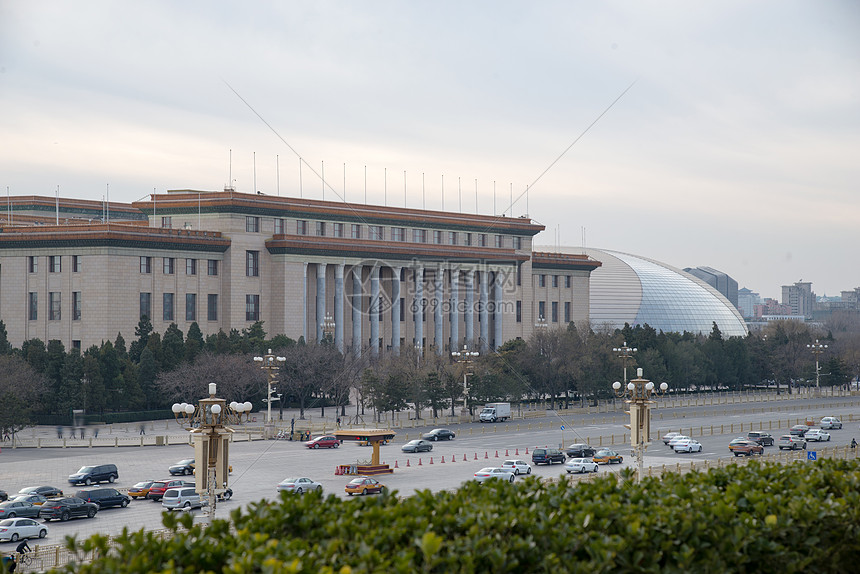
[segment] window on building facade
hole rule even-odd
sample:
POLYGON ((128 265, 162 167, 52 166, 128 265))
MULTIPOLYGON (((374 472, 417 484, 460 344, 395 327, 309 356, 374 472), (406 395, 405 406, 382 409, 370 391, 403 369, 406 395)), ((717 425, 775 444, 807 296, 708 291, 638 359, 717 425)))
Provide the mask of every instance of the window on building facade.
POLYGON ((571 319, 571 303, 568 301, 564 303, 564 319, 565 323, 570 323, 571 319))
POLYGON ((197 275, 197 259, 186 259, 186 275, 197 275))
POLYGON ((546 287, 546 275, 544 274, 538 274, 538 286, 541 287, 546 287))
POLYGON ((174 293, 163 293, 163 321, 174 321, 174 293))
POLYGON ((197 295, 194 293, 187 293, 185 299, 185 321, 196 321, 196 317, 197 295))
POLYGON ((426 243, 426 229, 413 229, 413 243, 426 243))
POLYGON ((516 267, 516 284, 517 286, 521 286, 522 282, 522 262, 517 262, 516 267))
POLYGON ((82 271, 82 265, 81 256, 77 255, 72 255, 72 272, 77 273, 82 271))
POLYGON ((351 238, 354 239, 361 239, 362 236, 361 231, 361 225, 359 224, 351 224, 351 238))
POLYGON ((72 293, 72 320, 81 320, 82 316, 82 293, 79 291, 72 293))
POLYGON ((546 318, 546 302, 544 301, 539 301, 538 304, 538 317, 539 321, 541 319, 545 320, 546 318))
POLYGON ((406 232, 405 228, 399 227, 392 227, 391 230, 391 240, 393 241, 402 242, 406 241, 406 232))
POLYGON ((326 222, 322 221, 318 221, 316 222, 315 223, 315 230, 316 236, 326 236, 326 222))
POLYGON ((516 307, 515 311, 516 317, 516 322, 521 324, 522 320, 522 301, 517 299, 516 303, 516 307))
POLYGON ((218 260, 214 260, 210 259, 208 262, 208 276, 218 276, 218 260))
POLYGON ((250 251, 246 251, 246 276, 251 277, 255 277, 259 276, 259 251, 252 251, 248 250, 250 251))
POLYGON ((146 293, 140 292, 140 303, 139 307, 140 313, 139 312, 140 318, 146 317, 152 319, 151 306, 151 293, 146 293))
POLYGON ((571 288, 571 277, 572 276, 569 275, 565 276, 565 288, 571 288))
POLYGON ((558 302, 554 301, 551 304, 552 319, 551 317, 551 319, 553 323, 558 323, 558 302))
POLYGON ((472 244, 472 233, 464 233, 464 243, 462 243, 466 246, 471 246, 472 244))
POLYGON ((518 250, 522 249, 522 238, 520 237, 516 236, 512 238, 513 242, 513 249, 518 250))
POLYGON ((49 320, 53 321, 57 321, 61 320, 61 292, 49 292, 49 320))
POLYGON ((218 294, 207 294, 207 321, 218 321, 218 294))
POLYGON ((260 320, 260 296, 257 294, 250 295, 246 295, 246 321, 253 321, 255 322, 260 320))
POLYGON ((400 321, 403 322, 406 320, 405 313, 405 298, 400 298, 399 302, 400 312, 400 321))
POLYGON ((29 292, 28 317, 29 320, 34 321, 38 319, 38 292, 29 292))
POLYGON ((502 248, 503 246, 503 236, 501 235, 495 235, 495 242, 494 244, 496 248, 502 248))
POLYGON ((342 223, 333 223, 333 236, 337 238, 343 238, 344 236, 344 224, 342 223))
POLYGON ((436 244, 442 244, 443 236, 442 231, 440 230, 434 230, 433 233, 433 243, 436 244))
POLYGON ((260 217, 254 216, 246 216, 246 232, 254 232, 256 233, 260 231, 260 217))
POLYGON ((458 239, 457 232, 449 231, 448 234, 448 244, 451 245, 457 245, 458 243, 458 239))
POLYGON ((174 274, 175 268, 175 258, 163 258, 163 273, 166 275, 170 275, 174 274))
POLYGON ((285 219, 281 218, 274 218, 274 234, 285 234, 286 230, 285 225, 285 219))
POLYGON ((486 247, 487 245, 487 235, 485 234, 479 234, 478 237, 478 245, 481 247, 486 247))
POLYGON ((140 272, 143 274, 150 274, 152 271, 152 257, 140 256, 140 272))
POLYGON ((73 349, 77 349, 79 352, 81 349, 81 340, 72 340, 72 347, 73 349))
POLYGON ((308 235, 308 222, 305 220, 297 220, 297 235, 308 235))
POLYGON ((172 228, 172 217, 170 216, 165 216, 161 217, 161 227, 164 228, 168 229, 172 228))
POLYGON ((28 256, 28 269, 29 273, 36 273, 38 270, 38 256, 28 256))
POLYGON ((62 269, 62 256, 48 256, 49 273, 61 273, 62 269))
POLYGON ((373 226, 369 226, 369 238, 372 240, 383 240, 384 230, 382 226, 371 225, 373 226))
POLYGON ((554 288, 558 288, 559 284, 557 275, 552 275, 552 287, 554 288))

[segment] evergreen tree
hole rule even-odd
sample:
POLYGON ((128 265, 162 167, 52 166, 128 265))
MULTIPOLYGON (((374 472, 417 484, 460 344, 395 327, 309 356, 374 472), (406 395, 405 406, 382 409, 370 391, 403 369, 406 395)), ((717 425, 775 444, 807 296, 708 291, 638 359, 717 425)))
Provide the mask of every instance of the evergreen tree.
POLYGON ((147 410, 155 408, 159 401, 158 392, 155 385, 155 381, 158 375, 158 365, 152 352, 149 348, 145 348, 142 352, 137 374, 137 383, 141 390, 144 402, 144 406, 147 410))
POLYGON ((142 315, 135 330, 135 335, 137 338, 131 345, 129 349, 129 354, 133 362, 139 362, 141 353, 148 343, 149 338, 153 330, 152 324, 148 316, 142 315))
POLYGON ((62 382, 56 394, 56 412, 59 414, 68 414, 74 409, 87 409, 86 400, 83 379, 84 379, 83 360, 78 349, 73 348, 66 354, 62 369, 61 376, 62 382))
POLYGON ((8 354, 12 351, 11 345, 8 341, 8 336, 5 324, 1 319, 0 322, 0 355, 8 354))
POLYGON ((66 356, 63 343, 58 340, 50 340, 46 352, 45 375, 49 389, 49 395, 50 399, 44 403, 52 412, 63 414, 56 403, 62 392, 62 371, 66 356))
POLYGON ((128 357, 128 353, 125 341, 121 334, 122 333, 118 333, 114 343, 114 347, 120 360, 124 360, 128 357))
POLYGON ((44 374, 47 366, 47 352, 44 342, 37 338, 23 342, 21 352, 24 359, 37 373, 44 374))
POLYGON ((98 359, 98 352, 91 352, 92 347, 84 354, 83 361, 84 401, 84 407, 87 412, 96 413, 103 413, 107 404, 106 390, 102 380, 101 369, 98 359))
POLYGON ((106 402, 106 406, 112 409, 120 408, 125 399, 121 396, 121 386, 119 380, 121 374, 119 357, 111 342, 108 341, 103 343, 99 350, 98 357, 102 378, 102 382, 107 392, 106 402))
POLYGON ((159 371, 162 370, 163 360, 163 349, 160 335, 157 333, 152 333, 149 337, 146 347, 152 354, 159 371))
POLYGON ((175 323, 171 323, 165 333, 161 343, 162 351, 162 356, 161 369, 164 371, 170 371, 176 368, 182 361, 185 355, 185 346, 184 337, 182 332, 175 323))
POLYGON ((203 350, 205 344, 203 336, 199 326, 197 322, 193 322, 189 327, 185 342, 184 356, 184 360, 189 363, 193 363, 198 354, 203 350))

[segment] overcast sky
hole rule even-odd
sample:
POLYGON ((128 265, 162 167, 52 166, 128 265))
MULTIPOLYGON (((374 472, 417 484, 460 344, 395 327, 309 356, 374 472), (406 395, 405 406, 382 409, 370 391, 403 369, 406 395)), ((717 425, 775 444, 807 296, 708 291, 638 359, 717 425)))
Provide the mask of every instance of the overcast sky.
POLYGON ((129 202, 169 189, 221 190, 231 180, 238 191, 276 194, 323 198, 322 170, 329 185, 324 199, 363 202, 369 203, 442 209, 475 213, 485 214, 528 215, 547 229, 536 242, 621 250, 681 267, 712 265, 763 296, 781 298, 780 285, 812 280, 815 293, 831 295, 860 286, 857 252, 860 203, 860 2, 819 0, 629 2, 557 1, 399 1, 148 2, 0 0, 0 184, 13 195, 54 195, 92 199, 129 202))

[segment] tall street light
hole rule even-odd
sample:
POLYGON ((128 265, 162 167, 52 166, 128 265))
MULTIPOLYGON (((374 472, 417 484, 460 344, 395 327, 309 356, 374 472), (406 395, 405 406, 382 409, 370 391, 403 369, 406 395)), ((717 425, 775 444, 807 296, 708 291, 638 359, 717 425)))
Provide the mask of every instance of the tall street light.
POLYGON ((333 341, 333 335, 336 328, 336 324, 331 314, 326 312, 323 323, 322 322, 320 326, 323 333, 323 340, 329 343, 333 341))
POLYGON ((176 420, 190 432, 194 446, 197 471, 195 475, 195 491, 208 499, 207 510, 209 524, 213 521, 218 497, 228 492, 229 464, 229 437, 233 430, 228 425, 241 423, 242 414, 249 416, 253 405, 249 402, 239 403, 234 401, 227 405, 225 399, 216 397, 216 384, 211 382, 208 386, 209 398, 199 399, 197 407, 191 403, 176 403, 172 405, 172 411, 176 420))
POLYGON ((261 363, 261 368, 267 371, 268 378, 267 385, 267 416, 264 431, 265 438, 271 438, 274 434, 274 426, 271 411, 271 405, 273 398, 273 383, 275 382, 279 368, 278 363, 284 363, 287 358, 273 355, 271 348, 265 356, 254 356, 253 361, 261 363))
POLYGON ((824 344, 820 344, 817 338, 814 344, 808 344, 806 348, 810 348, 815 357, 816 385, 816 394, 820 393, 820 378, 819 357, 829 345, 824 344))
POLYGON ((632 353, 638 352, 638 348, 634 348, 628 347, 626 341, 625 341, 621 347, 616 347, 611 350, 616 353, 618 357, 622 359, 623 367, 623 381, 626 388, 627 382, 627 361, 632 358, 632 353))
POLYGON ((464 411, 469 409, 468 402, 469 391, 467 383, 467 378, 470 373, 469 371, 472 361, 481 354, 477 351, 469 351, 467 346, 465 344, 462 351, 453 351, 451 354, 455 362, 462 365, 463 371, 464 411))
POLYGON ((637 482, 641 482, 644 474, 644 461, 645 451, 650 442, 651 405, 656 404, 651 398, 663 393, 669 388, 665 382, 660 384, 659 389, 655 389, 654 383, 643 378, 643 368, 637 368, 637 378, 632 380, 625 385, 617 381, 611 385, 617 397, 625 398, 631 409, 627 412, 630 416, 630 424, 625 426, 631 430, 630 439, 638 469, 637 482))

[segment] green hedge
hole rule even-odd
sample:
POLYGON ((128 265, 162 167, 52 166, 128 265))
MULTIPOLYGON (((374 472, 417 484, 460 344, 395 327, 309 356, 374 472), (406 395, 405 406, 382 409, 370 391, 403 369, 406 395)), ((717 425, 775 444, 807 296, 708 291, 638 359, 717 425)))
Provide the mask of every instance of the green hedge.
POLYGON ((126 533, 112 550, 104 537, 97 536, 77 545, 77 550, 97 548, 103 556, 91 564, 69 564, 64 572, 103 573, 160 572, 293 572, 366 573, 460 572, 515 573, 529 572, 640 573, 743 573, 856 572, 860 555, 860 464, 855 460, 826 460, 783 465, 757 462, 683 475, 670 474, 636 484, 609 473, 593 482, 571 487, 564 481, 546 485, 531 477, 513 484, 467 484, 455 492, 420 492, 403 500, 389 492, 379 496, 347 499, 313 494, 289 497, 273 504, 263 501, 230 513, 234 527, 220 519, 208 530, 186 516, 165 515, 164 524, 176 533, 162 540, 144 532, 126 533))

